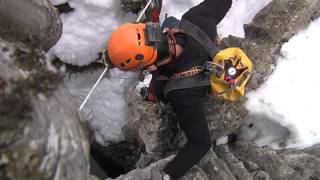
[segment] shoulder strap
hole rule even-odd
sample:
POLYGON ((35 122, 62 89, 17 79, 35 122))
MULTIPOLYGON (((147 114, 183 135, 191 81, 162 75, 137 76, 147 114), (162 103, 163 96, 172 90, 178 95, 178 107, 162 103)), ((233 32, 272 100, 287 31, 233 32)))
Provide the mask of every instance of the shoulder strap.
POLYGON ((211 57, 215 57, 216 54, 220 51, 215 45, 213 41, 214 40, 211 40, 205 32, 197 26, 187 20, 183 19, 182 18, 179 29, 183 32, 189 35, 200 43, 201 45, 211 57))

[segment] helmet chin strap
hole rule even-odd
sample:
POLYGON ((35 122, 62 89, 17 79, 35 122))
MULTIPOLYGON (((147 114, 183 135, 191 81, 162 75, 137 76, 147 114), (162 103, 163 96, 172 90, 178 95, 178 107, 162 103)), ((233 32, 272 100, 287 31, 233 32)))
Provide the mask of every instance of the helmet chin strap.
MULTIPOLYGON (((163 53, 167 54, 166 56, 160 55, 160 59, 158 59, 151 65, 155 65, 157 67, 162 66, 162 65, 170 63, 176 56, 177 52, 176 45, 177 45, 176 40, 174 36, 174 33, 170 31, 169 31, 164 34, 164 38, 166 38, 165 42, 166 44, 165 51, 163 48, 159 48, 163 50, 160 50, 160 52, 158 48, 158 53, 163 53)), ((147 67, 149 67, 148 65, 147 67)), ((158 55, 159 57, 159 54, 158 55)))
POLYGON ((166 32, 166 38, 168 39, 168 43, 169 47, 168 46, 169 54, 170 54, 167 59, 162 60, 154 65, 158 66, 157 67, 165 64, 171 63, 172 61, 176 56, 176 40, 172 32, 172 31, 168 30, 170 31, 166 32), (163 62, 167 62, 165 63, 163 64, 163 62), (170 61, 167 61, 168 60, 170 61))

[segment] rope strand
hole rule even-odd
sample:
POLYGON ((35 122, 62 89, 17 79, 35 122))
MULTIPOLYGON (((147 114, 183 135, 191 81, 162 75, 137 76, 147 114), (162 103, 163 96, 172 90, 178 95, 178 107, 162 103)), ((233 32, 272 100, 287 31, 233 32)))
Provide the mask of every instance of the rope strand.
MULTIPOLYGON (((109 68, 109 66, 107 65, 103 72, 100 76, 97 81, 89 92, 87 96, 81 105, 79 109, 80 112, 88 100, 91 95, 93 91, 99 83, 104 75, 107 71, 109 68)), ((149 0, 149 1, 145 7, 140 14, 136 21, 137 22, 139 22, 142 16, 150 5, 152 1, 153 0, 149 0)))

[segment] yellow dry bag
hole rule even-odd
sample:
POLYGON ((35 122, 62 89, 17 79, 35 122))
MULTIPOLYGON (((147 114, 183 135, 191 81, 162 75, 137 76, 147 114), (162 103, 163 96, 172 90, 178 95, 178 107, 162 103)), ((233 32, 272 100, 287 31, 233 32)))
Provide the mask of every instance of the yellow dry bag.
POLYGON ((229 48, 219 51, 213 59, 213 63, 212 64, 214 68, 210 77, 211 88, 213 93, 224 98, 225 99, 233 101, 238 100, 243 96, 245 92, 245 88, 248 82, 252 75, 252 70, 253 66, 252 63, 245 53, 239 48, 233 48, 229 48))

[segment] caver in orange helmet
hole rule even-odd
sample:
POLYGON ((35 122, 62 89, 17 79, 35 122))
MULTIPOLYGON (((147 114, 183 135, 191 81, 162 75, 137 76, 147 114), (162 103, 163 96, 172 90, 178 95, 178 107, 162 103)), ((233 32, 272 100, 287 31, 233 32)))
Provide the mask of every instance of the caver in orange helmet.
POLYGON ((117 67, 123 70, 128 70, 132 69, 146 66, 150 65, 156 61, 157 55, 156 47, 152 45, 147 45, 145 33, 145 29, 146 25, 142 23, 125 23, 119 27, 114 31, 112 33, 108 41, 107 46, 108 55, 112 63, 117 67))

